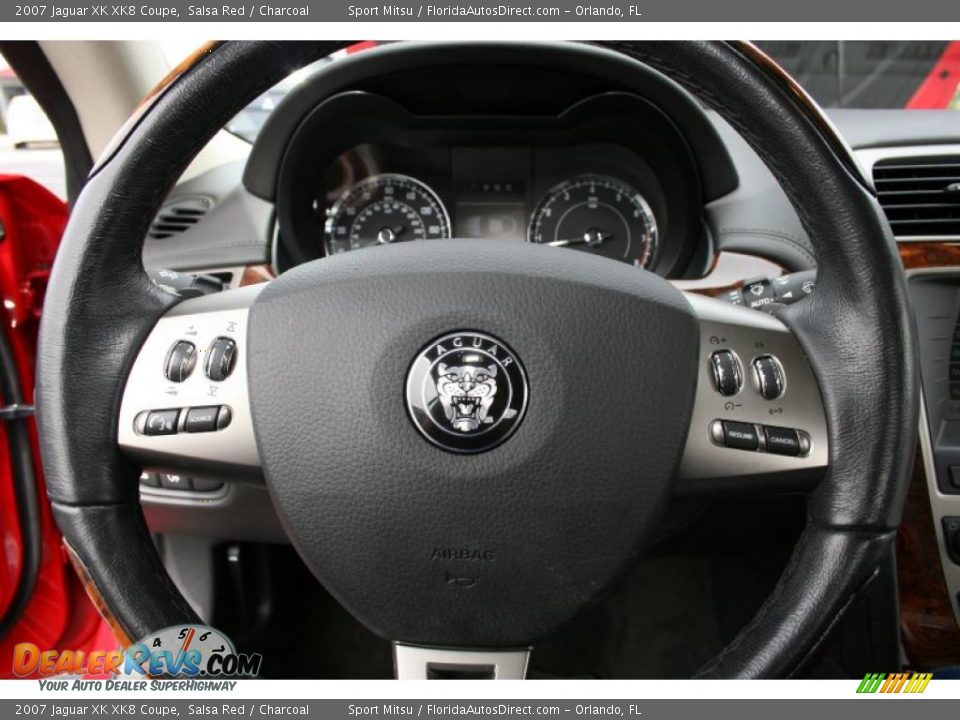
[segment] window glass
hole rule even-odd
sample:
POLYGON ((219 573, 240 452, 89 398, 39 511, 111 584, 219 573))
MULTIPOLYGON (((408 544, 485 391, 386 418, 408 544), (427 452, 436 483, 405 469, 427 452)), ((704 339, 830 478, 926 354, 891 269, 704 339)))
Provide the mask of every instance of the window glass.
POLYGON ((27 91, 7 62, 0 56, 0 173, 26 176, 41 184, 61 199, 66 199, 65 170, 63 156, 53 126, 35 99, 27 91))
MULTIPOLYGON (((345 50, 335 53, 293 73, 250 103, 226 125, 226 130, 250 142, 254 141, 267 118, 282 98, 319 67, 344 56, 376 46, 377 42, 367 41, 354 44, 345 50)), ((170 67, 174 67, 195 51, 197 46, 192 42, 173 40, 161 40, 161 49, 170 67)))
POLYGON ((960 41, 778 41, 756 43, 785 68, 822 106, 829 107, 901 109, 960 109, 960 41))
MULTIPOLYGON (((960 41, 764 41, 756 44, 785 68, 824 107, 891 109, 960 109, 960 41)), ((251 142, 255 139, 267 118, 285 94, 315 70, 314 65, 295 73, 252 102, 226 126, 227 130, 251 142)), ((164 55, 173 67, 196 48, 193 44, 173 40, 162 42, 164 55)), ((360 43, 316 65, 377 45, 372 42, 360 43)))

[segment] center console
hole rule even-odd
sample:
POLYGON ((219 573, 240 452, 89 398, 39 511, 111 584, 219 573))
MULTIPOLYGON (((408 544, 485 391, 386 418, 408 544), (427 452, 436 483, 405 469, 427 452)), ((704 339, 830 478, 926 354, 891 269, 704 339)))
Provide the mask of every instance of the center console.
POLYGON ((934 526, 939 548, 939 556, 955 616, 960 621, 960 268, 929 268, 909 271, 909 288, 915 311, 919 342, 923 408, 920 421, 920 445, 927 481, 934 526))

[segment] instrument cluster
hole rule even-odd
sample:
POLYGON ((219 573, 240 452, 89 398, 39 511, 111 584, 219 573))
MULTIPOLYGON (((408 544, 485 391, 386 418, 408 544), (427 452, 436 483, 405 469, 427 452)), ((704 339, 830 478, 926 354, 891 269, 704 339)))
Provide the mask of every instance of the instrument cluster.
MULTIPOLYGON (((656 183, 648 175, 641 191, 635 178, 625 178, 613 162, 574 162, 569 170, 558 166, 537 174, 536 162, 517 161, 517 155, 529 161, 537 154, 528 150, 498 151, 514 158, 499 165, 514 166, 500 178, 495 167, 484 178, 473 172, 478 164, 458 160, 456 150, 421 169, 431 178, 422 180, 407 163, 383 163, 390 150, 366 147, 345 153, 327 175, 327 183, 314 202, 318 226, 322 225, 323 253, 330 255, 387 244, 458 237, 522 241, 592 253, 649 269, 657 258, 660 236, 656 197, 656 183)), ((593 152, 573 153, 581 160, 605 155, 596 147, 593 152)), ((467 148, 463 153, 469 158, 474 153, 467 148)), ((545 166, 558 165, 547 158, 545 166)), ((605 154, 616 153, 608 147, 605 154)))
MULTIPOLYGON (((641 97, 626 93, 603 93, 587 97, 555 113, 495 115, 474 112, 445 115, 437 108, 412 110, 383 95, 366 91, 338 93, 317 105, 285 141, 268 133, 257 144, 284 152, 276 183, 279 270, 323 256, 403 242, 466 238, 543 244, 561 251, 587 252, 675 278, 688 271, 707 241, 702 221, 703 191, 690 145, 661 109, 641 97)), ((270 177, 268 168, 259 161, 248 163, 244 181, 255 187, 270 177)))

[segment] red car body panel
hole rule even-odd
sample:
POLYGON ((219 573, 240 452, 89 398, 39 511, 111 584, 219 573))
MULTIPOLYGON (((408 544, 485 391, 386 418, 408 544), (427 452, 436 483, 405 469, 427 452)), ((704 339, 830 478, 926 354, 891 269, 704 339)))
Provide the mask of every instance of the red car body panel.
MULTIPOLYGON (((0 218, 4 231, 0 241, 0 322, 13 350, 22 383, 22 396, 32 403, 39 320, 49 272, 69 213, 66 204, 35 181, 20 176, 0 175, 0 218)), ((39 573, 29 604, 10 633, 0 640, 0 677, 11 677, 14 645, 28 641, 42 649, 93 649, 95 644, 106 650, 115 647, 116 641, 88 598, 63 551, 61 536, 54 522, 43 482, 35 423, 30 421, 41 525, 42 551, 39 573)), ((5 427, 0 422, 0 535, 4 550, 0 568, 0 611, 5 610, 12 598, 22 570, 23 540, 18 514, 5 427)))
POLYGON ((943 109, 947 108, 956 95, 960 84, 960 41, 953 41, 948 44, 940 58, 928 74, 906 105, 906 109, 943 109))

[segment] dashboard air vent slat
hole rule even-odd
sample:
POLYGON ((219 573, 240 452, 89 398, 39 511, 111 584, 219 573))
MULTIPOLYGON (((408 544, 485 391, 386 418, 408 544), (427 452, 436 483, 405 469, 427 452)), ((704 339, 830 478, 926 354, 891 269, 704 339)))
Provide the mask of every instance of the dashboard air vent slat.
POLYGON ((960 237, 960 156, 932 156, 916 158, 903 158, 882 160, 873 166, 873 179, 879 200, 896 236, 901 237, 928 237, 943 236, 960 237))
POLYGON ((157 215, 152 223, 148 232, 148 238, 152 240, 164 240, 184 232, 197 224, 213 205, 213 200, 206 196, 191 196, 180 198, 164 206, 157 215))

